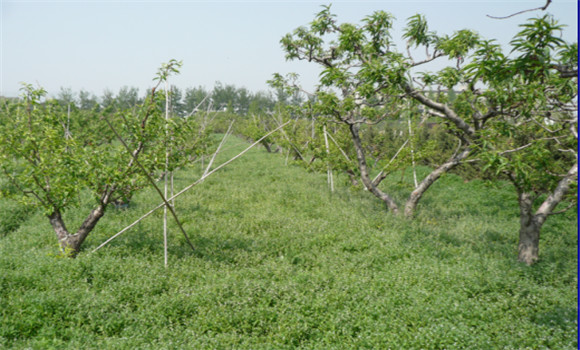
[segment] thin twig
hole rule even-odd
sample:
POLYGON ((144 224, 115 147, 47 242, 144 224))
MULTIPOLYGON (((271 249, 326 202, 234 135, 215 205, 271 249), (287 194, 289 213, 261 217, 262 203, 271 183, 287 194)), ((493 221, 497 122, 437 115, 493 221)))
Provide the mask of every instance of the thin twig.
POLYGON ((504 151, 498 153, 498 154, 503 156, 504 155, 511 153, 517 152, 524 149, 529 147, 533 145, 533 143, 528 143, 528 144, 518 147, 517 148, 504 151))
MULTIPOLYGON (((282 129, 281 131, 284 136, 290 145, 295 151, 297 153, 301 160, 305 161, 305 160, 299 149, 295 145, 291 140, 285 131, 282 129)), ((278 123, 276 124, 281 125, 282 123, 282 122, 275 118, 272 118, 278 123)))
POLYGON ((567 211, 576 205, 578 204, 576 202, 572 202, 570 205, 563 209, 555 212, 548 213, 548 215, 554 215, 561 214, 567 211))
POLYGON ((552 1, 553 0, 547 0, 545 5, 542 7, 541 7, 520 11, 510 15, 502 17, 498 17, 489 15, 486 15, 487 17, 495 19, 505 19, 524 13, 538 10, 542 10, 542 11, 546 10, 552 1))

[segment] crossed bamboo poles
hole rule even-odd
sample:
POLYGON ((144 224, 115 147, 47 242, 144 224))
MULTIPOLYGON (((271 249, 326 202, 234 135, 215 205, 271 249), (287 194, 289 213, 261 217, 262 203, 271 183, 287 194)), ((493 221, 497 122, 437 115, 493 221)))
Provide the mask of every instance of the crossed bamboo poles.
POLYGON ((137 166, 139 167, 161 198, 163 202, 145 214, 134 222, 115 234, 93 250, 92 254, 103 247, 150 215, 157 210, 164 207, 168 208, 186 239, 191 248, 195 249, 188 236, 181 224, 172 206, 169 202, 172 201, 179 196, 205 180, 208 177, 229 164, 241 156, 260 143, 264 139, 285 126, 291 122, 289 121, 283 124, 266 134, 235 156, 220 165, 211 171, 209 170, 214 160, 229 134, 230 133, 233 122, 231 124, 215 152, 207 168, 201 177, 196 181, 169 198, 164 195, 144 167, 133 154, 128 146, 109 121, 104 119, 119 140, 133 158, 137 166))

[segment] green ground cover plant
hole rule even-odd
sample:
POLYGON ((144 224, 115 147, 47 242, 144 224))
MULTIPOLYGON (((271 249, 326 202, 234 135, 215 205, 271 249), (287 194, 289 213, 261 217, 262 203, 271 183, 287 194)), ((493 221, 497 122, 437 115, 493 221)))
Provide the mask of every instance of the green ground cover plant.
MULTIPOLYGON (((339 185, 333 194, 328 191, 325 174, 310 173, 298 166, 285 166, 284 156, 254 149, 176 200, 176 210, 196 249, 192 251, 174 223, 170 223, 169 269, 163 266, 162 212, 156 213, 94 254, 91 250, 160 202, 157 194, 150 188, 136 193, 127 209, 111 209, 87 239, 76 259, 59 258, 52 229, 41 211, 34 211, 5 200, 0 201, 0 348, 63 349, 228 349, 577 349, 577 219, 575 211, 552 217, 544 227, 540 260, 531 267, 517 262, 517 237, 512 234, 520 225, 516 191, 506 183, 495 182, 491 185, 479 180, 467 182, 453 174, 444 175, 424 197, 414 221, 388 213, 363 191, 339 185), (13 218, 6 211, 18 213, 13 218)), ((403 199, 410 192, 412 177, 393 173, 388 190, 403 199)), ((177 190, 195 181, 204 170, 196 165, 175 172, 177 190)), ((216 166, 248 146, 243 140, 231 137, 216 161, 216 166)), ((88 197, 64 215, 73 225, 81 222, 90 202, 88 197)))

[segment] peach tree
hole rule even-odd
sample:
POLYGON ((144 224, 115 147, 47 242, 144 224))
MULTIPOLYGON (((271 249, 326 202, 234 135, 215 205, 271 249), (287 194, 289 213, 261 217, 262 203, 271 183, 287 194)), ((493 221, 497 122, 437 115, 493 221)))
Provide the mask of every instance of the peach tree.
POLYGON ((4 179, 1 193, 3 197, 9 197, 41 208, 56 234, 61 251, 75 257, 83 243, 112 203, 129 201, 135 192, 147 185, 146 175, 150 175, 165 168, 165 150, 169 147, 174 151, 170 160, 170 169, 182 165, 203 141, 204 135, 199 133, 192 119, 174 118, 166 122, 164 113, 165 94, 157 89, 170 75, 177 72, 181 63, 172 59, 168 64, 164 64, 157 75, 158 84, 137 108, 76 113, 71 114, 55 100, 47 99, 45 90, 24 84, 22 97, 19 101, 5 106, 0 115, 0 174, 4 179), (92 208, 78 228, 72 231, 67 227, 64 214, 68 210, 79 205, 81 194, 92 197, 92 208), (130 147, 132 155, 121 145, 107 125, 108 121, 130 147), (150 174, 145 174, 135 165, 137 159, 150 174))

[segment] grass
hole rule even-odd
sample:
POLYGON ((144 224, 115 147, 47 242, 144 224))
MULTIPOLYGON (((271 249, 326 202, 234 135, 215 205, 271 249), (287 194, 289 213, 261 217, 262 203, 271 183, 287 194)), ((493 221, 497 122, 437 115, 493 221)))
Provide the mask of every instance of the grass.
MULTIPOLYGON (((509 187, 489 187, 478 181, 466 183, 454 175, 445 176, 425 195, 414 222, 390 215, 370 194, 341 186, 331 195, 327 188, 325 174, 308 173, 298 167, 284 166, 284 158, 257 148, 176 200, 176 209, 197 250, 192 253, 175 224, 170 225, 169 269, 163 268, 162 215, 159 211, 95 254, 89 251, 161 201, 151 189, 138 194, 127 210, 111 209, 85 243, 84 250, 76 260, 56 257, 56 240, 46 217, 8 202, 0 202, 2 233, 0 237, 0 348, 65 349, 230 349, 527 349, 577 349, 577 225, 575 212, 550 218, 543 229, 539 264, 529 268, 516 262, 518 215, 514 194, 509 187), (7 208, 19 214, 14 216, 6 215, 7 208)), ((198 179, 200 168, 181 170, 175 175, 178 189, 198 179)), ((238 139, 233 139, 215 164, 221 163, 246 146, 238 139)), ((392 190, 401 198, 408 189, 409 173, 402 184, 398 173, 391 181, 392 190)), ((66 212, 66 219, 80 224, 88 206, 66 212)))

